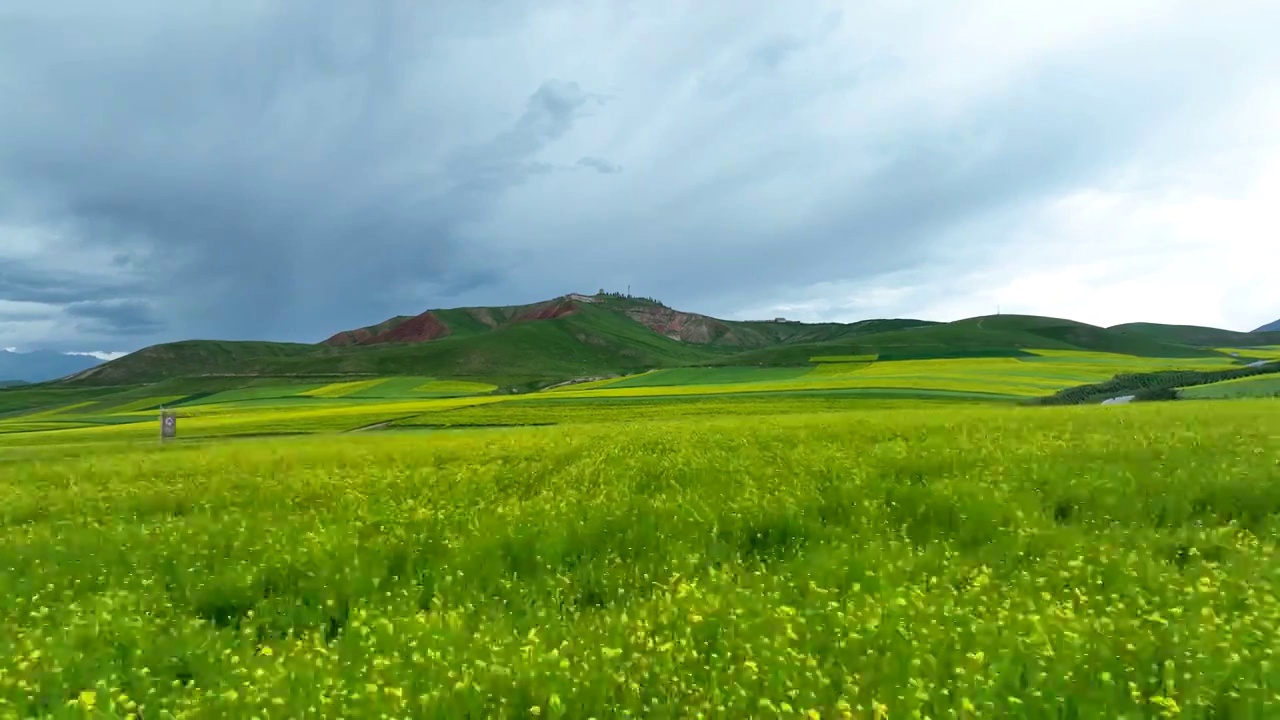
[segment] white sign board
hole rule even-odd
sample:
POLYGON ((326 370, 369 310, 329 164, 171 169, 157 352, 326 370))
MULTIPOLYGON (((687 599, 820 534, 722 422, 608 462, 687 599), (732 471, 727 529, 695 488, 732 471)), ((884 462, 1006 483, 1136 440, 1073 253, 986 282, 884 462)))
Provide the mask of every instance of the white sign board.
POLYGON ((166 411, 162 410, 160 415, 161 425, 161 441, 171 439, 176 437, 176 414, 172 411, 166 411))

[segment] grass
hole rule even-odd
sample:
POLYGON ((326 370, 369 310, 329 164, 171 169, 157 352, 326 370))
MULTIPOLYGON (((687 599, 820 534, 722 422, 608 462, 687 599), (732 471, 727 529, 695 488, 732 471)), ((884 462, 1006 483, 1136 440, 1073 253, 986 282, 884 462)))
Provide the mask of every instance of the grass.
POLYGON ((1144 373, 1125 373, 1103 382, 1076 386, 1057 391, 1050 397, 1041 398, 1040 402, 1046 404, 1076 404, 1102 402, 1108 399, 1127 395, 1140 400, 1176 400, 1183 389, 1241 379, 1263 377, 1275 377, 1280 371, 1280 361, 1260 366, 1236 366, 1223 369, 1203 370, 1166 370, 1144 373))
MULTIPOLYGON (((178 376, 236 374, 245 377, 290 376, 301 379, 337 375, 351 381, 427 374, 441 380, 456 380, 504 386, 614 372, 696 364, 725 355, 727 350, 683 343, 655 333, 617 313, 585 304, 577 313, 557 319, 509 324, 482 333, 469 324, 466 331, 427 343, 391 344, 338 348, 320 345, 274 343, 193 341, 150 347, 102 366, 77 383, 84 385, 157 382, 178 376)), ((462 323, 461 316, 454 312, 449 316, 462 323)))
POLYGON ((1108 328, 1112 332, 1127 336, 1145 337, 1166 343, 1207 347, 1222 346, 1255 346, 1280 343, 1280 333, 1246 333, 1196 326, 1167 325, 1151 323, 1132 323, 1108 328))
POLYGON ((1196 359, 1217 356, 1214 350, 1167 342, 1143 333, 1122 333, 1068 320, 1029 316, 1002 315, 974 318, 947 323, 844 336, 821 342, 798 343, 753 350, 720 359, 722 365, 806 365, 813 359, 874 355, 880 360, 911 360, 1026 357, 1045 349, 1077 353, 1086 352, 1148 358, 1196 359))
POLYGON ((0 474, 0 716, 201 717, 729 717, 1268 717, 1280 682, 1280 570, 1274 537, 1280 528, 1280 469, 1268 449, 1280 445, 1280 417, 1273 400, 1121 407, 884 409, 793 415, 765 423, 726 407, 715 417, 495 432, 360 435, 171 445, 118 443, 6 449, 0 474))
POLYGON ((1267 376, 1243 378, 1222 382, 1180 389, 1180 396, 1189 399, 1218 399, 1260 397, 1280 397, 1280 377, 1272 375, 1267 376))
POLYGON ((810 358, 810 362, 819 364, 826 363, 869 363, 877 360, 878 356, 872 354, 868 355, 839 355, 817 356, 810 358))
POLYGON ((429 380, 413 388, 415 393, 438 395, 455 395, 459 396, 488 393, 499 389, 495 384, 455 380, 429 380))
POLYGON ((1238 354, 1242 359, 1251 360, 1263 360, 1280 359, 1280 345, 1266 345, 1268 346, 1219 348, 1218 351, 1225 354, 1238 354))
POLYGON ((724 368, 685 368, 660 370, 619 379, 603 386, 611 388, 660 387, 698 385, 738 385, 742 384, 793 380, 808 373, 808 368, 769 368, 747 367, 726 367, 724 368))
MULTIPOLYGON (((343 432, 428 412, 503 400, 501 396, 450 399, 427 399, 392 402, 340 402, 328 404, 321 400, 300 406, 269 404, 253 407, 217 405, 181 409, 178 414, 178 433, 180 438, 210 438, 234 436, 343 432)), ((97 424, 63 425, 61 429, 43 432, 8 433, 0 441, 0 445, 32 445, 153 439, 157 435, 156 414, 148 413, 134 417, 128 424, 97 424)), ((0 423, 0 431, 7 426, 0 423)))
POLYGON ((911 390, 925 395, 936 392, 1012 397, 1031 397, 1048 394, 1058 389, 1110 377, 1117 369, 1099 362, 1088 366, 1023 364, 1013 358, 970 358, 949 360, 911 360, 869 363, 825 363, 812 368, 705 368, 681 370, 660 370, 636 376, 561 387, 551 391, 561 397, 644 397, 762 392, 833 391, 860 389, 911 390))
POLYGON ((435 410, 391 422, 393 428, 489 427, 501 426, 623 423, 671 419, 684 417, 745 416, 767 417, 858 410, 910 408, 981 401, 968 395, 922 397, 918 394, 866 393, 752 393, 708 396, 685 396, 649 398, 570 398, 515 400, 435 410))
POLYGON ((3 445, 40 444, 44 433, 53 433, 58 443, 79 442, 77 428, 96 439, 152 436, 156 407, 162 404, 178 411, 182 437, 344 431, 385 423, 396 423, 444 408, 451 411, 474 403, 434 405, 431 400, 480 398, 500 404, 411 422, 428 426, 480 424, 541 424, 591 421, 594 412, 585 406, 568 412, 550 402, 603 403, 600 416, 620 419, 618 400, 700 399, 710 402, 747 396, 778 400, 781 415, 825 409, 826 399, 843 404, 886 400, 1013 401, 1043 397, 1064 389, 1108 381, 1117 374, 1177 370, 1220 370, 1240 367, 1238 362, 1224 355, 1184 359, 1148 358, 1059 348, 1038 350, 1025 357, 976 357, 957 359, 828 362, 808 367, 712 367, 659 369, 556 387, 544 392, 522 393, 499 392, 495 383, 414 376, 379 377, 359 379, 285 377, 177 379, 146 386, 53 392, 41 387, 1 391, 32 403, 25 411, 13 404, 7 417, 0 417, 3 445))
POLYGON ((367 380, 334 383, 299 393, 301 395, 320 398, 341 398, 375 388, 386 381, 381 378, 367 380))

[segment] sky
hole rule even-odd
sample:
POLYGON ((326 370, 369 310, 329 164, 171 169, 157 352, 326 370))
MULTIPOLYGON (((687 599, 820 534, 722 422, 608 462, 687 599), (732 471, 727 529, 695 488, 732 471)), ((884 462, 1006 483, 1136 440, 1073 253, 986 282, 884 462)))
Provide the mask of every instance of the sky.
POLYGON ((1137 321, 1201 324, 1246 331, 1280 317, 1280 135, 1279 3, 1266 1, 1082 0, 1074 3, 702 0, 399 2, 304 0, 261 2, 70 1, 0 5, 0 311, 0 346, 109 354, 190 337, 317 342, 337 331, 435 307, 526 303, 574 292, 625 290, 717 317, 850 321, 882 316, 950 320, 997 312, 1050 315, 1103 325, 1137 321))

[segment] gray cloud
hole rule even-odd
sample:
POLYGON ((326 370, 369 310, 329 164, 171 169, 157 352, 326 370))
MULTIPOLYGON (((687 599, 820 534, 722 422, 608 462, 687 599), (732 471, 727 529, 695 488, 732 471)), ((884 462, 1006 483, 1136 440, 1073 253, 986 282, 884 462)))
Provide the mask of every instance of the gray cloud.
POLYGON ((127 336, 151 334, 163 328, 165 323, 156 316, 155 310, 149 302, 134 300, 119 300, 115 301, 85 301, 70 303, 63 310, 69 318, 86 321, 78 324, 89 332, 99 332, 109 335, 122 335, 127 336))
POLYGON ((683 3, 617 4, 572 26, 557 19, 566 6, 511 1, 493 4, 286 2, 259 8, 134 1, 103 7, 89 2, 6 11, 0 18, 0 93, 41 100, 11 104, 0 118, 0 300, 47 304, 72 320, 58 337, 0 319, 0 344, 116 348, 193 336, 306 340, 440 304, 525 302, 573 290, 631 285, 674 304, 727 314, 812 283, 866 279, 926 263, 947 263, 954 243, 1000 252, 1001 229, 1052 198, 1180 150, 1209 107, 1227 107, 1260 76, 1217 42, 1225 28, 1245 27, 1235 42, 1259 48, 1256 67, 1273 67, 1260 22, 1277 14, 1263 5, 1215 20, 1190 9, 1168 21, 1110 25, 1063 40, 1052 27, 1006 56, 989 49, 1009 42, 1000 23, 973 20, 974 38, 955 35, 962 18, 938 12, 910 24, 872 4, 855 12, 836 4, 807 13, 763 3, 707 3, 690 12, 683 3))
POLYGON ((613 174, 621 172, 621 167, 604 159, 588 156, 584 156, 577 161, 577 166, 590 169, 602 174, 613 174))

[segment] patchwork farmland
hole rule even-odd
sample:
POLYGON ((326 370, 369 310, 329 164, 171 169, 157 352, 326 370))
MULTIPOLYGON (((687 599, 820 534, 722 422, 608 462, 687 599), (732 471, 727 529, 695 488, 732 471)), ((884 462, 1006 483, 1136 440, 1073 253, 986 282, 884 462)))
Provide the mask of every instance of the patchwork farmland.
POLYGON ((923 717, 1262 717, 1276 703, 1280 573, 1275 540, 1280 518, 1280 423, 1271 368, 1250 368, 1229 351, 1166 357, 1063 348, 1035 348, 959 357, 887 359, 865 351, 806 354, 801 365, 706 365, 617 372, 531 389, 496 378, 416 375, 182 377, 121 387, 61 384, 0 392, 0 717, 555 717, 658 716, 860 718, 923 717), (1173 381, 1200 383, 1172 391, 1181 400, 1116 407, 1035 407, 1047 398, 1095 385, 1145 388, 1173 381), (178 416, 178 439, 161 443, 156 422, 161 406, 178 416))

